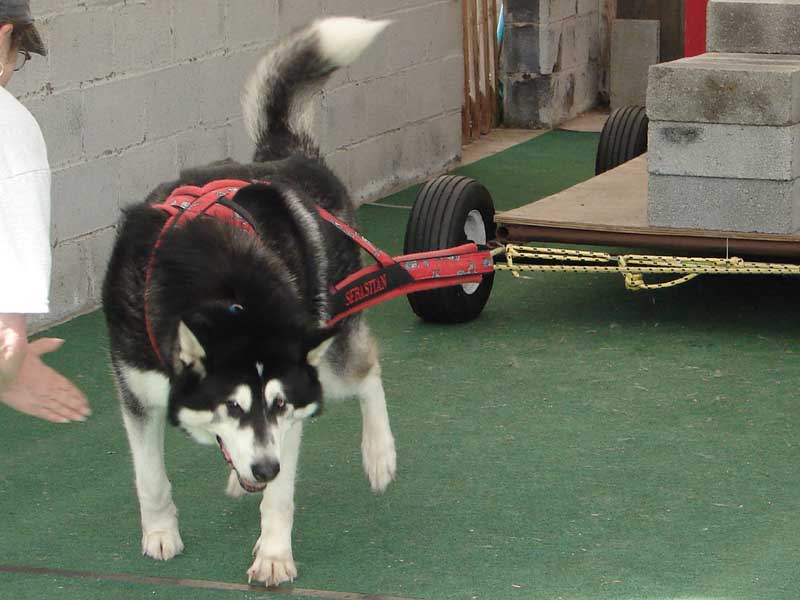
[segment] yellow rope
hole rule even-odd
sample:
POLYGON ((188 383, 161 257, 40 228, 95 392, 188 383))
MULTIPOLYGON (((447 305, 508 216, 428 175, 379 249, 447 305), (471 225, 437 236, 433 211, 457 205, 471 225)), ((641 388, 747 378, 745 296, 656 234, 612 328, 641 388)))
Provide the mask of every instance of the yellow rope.
POLYGON ((515 278, 527 271, 550 272, 617 272, 623 275, 626 287, 631 290, 659 289, 671 287, 687 282, 701 274, 767 274, 800 275, 800 265, 777 263, 749 262, 737 257, 725 258, 680 257, 629 254, 616 256, 608 253, 568 249, 536 247, 508 244, 501 251, 495 250, 494 254, 504 253, 507 262, 495 264, 495 270, 509 270, 515 278), (651 274, 673 274, 681 276, 670 281, 659 283, 646 283, 643 276, 651 274), (548 263, 525 264, 531 260, 552 262, 548 263))

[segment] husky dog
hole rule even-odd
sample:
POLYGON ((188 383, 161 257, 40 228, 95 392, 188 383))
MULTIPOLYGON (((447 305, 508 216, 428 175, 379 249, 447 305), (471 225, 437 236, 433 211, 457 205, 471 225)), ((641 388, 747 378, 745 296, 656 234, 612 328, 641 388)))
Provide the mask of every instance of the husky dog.
POLYGON ((260 61, 243 94, 245 124, 257 147, 252 164, 225 161, 181 173, 181 179, 158 186, 143 203, 125 211, 103 288, 103 305, 109 332, 111 359, 133 460, 141 517, 143 555, 167 561, 184 549, 164 462, 164 429, 167 418, 203 444, 218 444, 231 469, 226 492, 233 497, 262 490, 260 531, 247 579, 273 586, 297 577, 291 543, 294 485, 303 420, 318 413, 325 398, 358 396, 363 418, 362 453, 364 470, 374 491, 383 491, 395 476, 395 445, 389 422, 376 348, 362 316, 354 315, 329 328, 328 288, 361 267, 359 250, 351 241, 317 215, 317 204, 352 226, 355 209, 342 184, 324 164, 303 116, 307 102, 334 70, 352 63, 388 23, 350 18, 326 18, 288 37, 260 61), (201 186, 220 179, 268 182, 241 188, 232 201, 251 217, 255 235, 217 218, 196 218, 162 232, 169 215, 153 205, 163 201, 179 185, 201 186))

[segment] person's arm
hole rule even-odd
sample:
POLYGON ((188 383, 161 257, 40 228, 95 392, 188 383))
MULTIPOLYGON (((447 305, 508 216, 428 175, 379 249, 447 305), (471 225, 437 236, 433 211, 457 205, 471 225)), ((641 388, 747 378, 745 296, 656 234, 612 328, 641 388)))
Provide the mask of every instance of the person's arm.
POLYGON ((20 314, 0 314, 0 394, 10 387, 21 367, 27 348, 27 342, 25 332, 25 316, 20 314))

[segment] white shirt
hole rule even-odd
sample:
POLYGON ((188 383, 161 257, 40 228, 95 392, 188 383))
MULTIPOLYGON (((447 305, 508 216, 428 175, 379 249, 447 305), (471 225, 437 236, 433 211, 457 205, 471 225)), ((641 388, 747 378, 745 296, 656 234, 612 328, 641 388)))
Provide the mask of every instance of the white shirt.
POLYGON ((49 291, 51 267, 50 228, 50 192, 51 178, 45 143, 39 126, 32 114, 4 88, 0 86, 0 313, 43 313, 49 311, 49 291))

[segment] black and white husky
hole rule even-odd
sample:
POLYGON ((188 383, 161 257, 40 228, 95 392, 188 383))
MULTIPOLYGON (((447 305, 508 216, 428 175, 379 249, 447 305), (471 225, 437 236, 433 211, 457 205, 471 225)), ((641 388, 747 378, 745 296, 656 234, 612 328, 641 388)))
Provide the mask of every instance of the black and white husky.
POLYGON ((164 429, 167 418, 202 443, 218 443, 231 468, 226 493, 235 497, 262 490, 260 536, 253 549, 254 561, 248 572, 249 580, 275 585, 296 577, 291 540, 295 475, 304 419, 320 411, 322 398, 358 396, 363 418, 362 454, 364 470, 374 491, 383 491, 395 476, 396 457, 375 345, 361 315, 354 315, 329 329, 328 288, 361 267, 358 247, 316 214, 315 203, 352 225, 355 210, 344 187, 321 160, 312 134, 304 127, 303 108, 332 72, 356 59, 388 23, 349 18, 330 18, 318 21, 280 43, 262 59, 242 94, 247 130, 257 146, 253 162, 245 165, 228 161, 181 173, 181 179, 161 185, 142 203, 125 212, 104 284, 103 304, 110 336, 111 358, 132 453, 141 514, 143 554, 166 561, 184 550, 164 460, 164 429), (163 201, 173 188, 231 178, 270 183, 242 188, 232 200, 253 219, 257 236, 213 218, 197 218, 162 235, 156 261, 149 261, 168 215, 150 205, 163 201))

